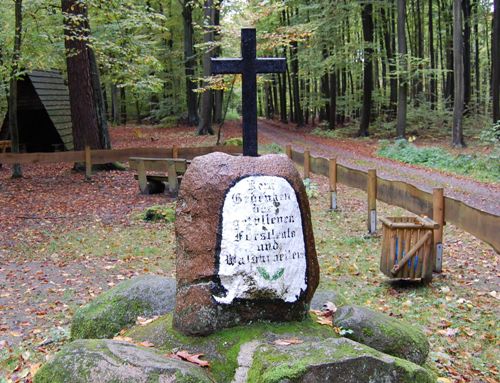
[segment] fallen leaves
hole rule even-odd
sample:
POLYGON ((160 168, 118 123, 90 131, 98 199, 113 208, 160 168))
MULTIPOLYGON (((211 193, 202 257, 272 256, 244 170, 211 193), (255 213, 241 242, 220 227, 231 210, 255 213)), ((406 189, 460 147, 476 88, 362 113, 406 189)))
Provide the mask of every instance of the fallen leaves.
POLYGON ((278 339, 273 342, 275 345, 286 346, 300 344, 304 343, 302 342, 304 341, 297 338, 292 338, 290 339, 278 339))
POLYGON ((187 351, 183 350, 184 351, 179 351, 174 354, 167 354, 166 356, 174 359, 183 360, 197 365, 201 367, 210 367, 210 363, 208 361, 202 360, 199 358, 205 354, 192 354, 187 351))
POLYGON ((150 318, 146 318, 144 317, 138 316, 136 320, 136 325, 142 326, 146 326, 147 324, 151 323, 157 319, 158 319, 158 316, 154 316, 150 318))
POLYGON ((317 316, 316 322, 322 325, 332 326, 333 328, 333 317, 337 310, 337 308, 335 304, 331 302, 327 302, 323 305, 321 310, 311 310, 309 311, 317 316))

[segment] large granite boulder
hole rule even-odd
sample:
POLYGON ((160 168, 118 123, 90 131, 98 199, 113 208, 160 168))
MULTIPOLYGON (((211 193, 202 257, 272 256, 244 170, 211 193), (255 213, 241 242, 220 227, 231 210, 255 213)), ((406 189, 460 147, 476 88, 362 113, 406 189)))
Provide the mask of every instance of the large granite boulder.
POLYGON ((194 159, 184 176, 178 197, 176 217, 177 257, 176 269, 177 281, 177 296, 174 317, 174 327, 187 335, 207 335, 222 328, 253 322, 257 320, 286 321, 302 320, 306 317, 309 305, 319 281, 319 270, 315 248, 309 205, 303 182, 293 163, 284 155, 269 155, 261 157, 236 157, 221 153, 214 153, 194 159))
POLYGON ((257 347, 253 357, 253 362, 248 373, 248 382, 271 383, 285 382, 304 383, 328 382, 345 383, 434 383, 435 379, 432 374, 423 368, 408 361, 386 355, 368 347, 345 338, 330 338, 317 342, 305 342, 301 344, 281 346, 274 344, 263 344, 257 347))
POLYGON ((213 383, 213 381, 202 368, 190 363, 165 357, 151 350, 128 343, 110 340, 78 340, 66 346, 36 373, 33 383, 143 383, 180 382, 203 383, 213 383))
POLYGON ((148 317, 165 314, 172 311, 175 304, 175 280, 170 278, 146 274, 121 283, 99 296, 88 304, 78 309, 74 316, 71 327, 71 339, 111 338, 123 328, 135 323, 138 316, 148 317))
POLYGON ((418 364, 423 364, 428 356, 429 350, 429 344, 427 338, 421 329, 410 324, 364 307, 350 305, 339 308, 334 317, 334 325, 353 331, 345 336, 385 353, 409 360, 418 364))

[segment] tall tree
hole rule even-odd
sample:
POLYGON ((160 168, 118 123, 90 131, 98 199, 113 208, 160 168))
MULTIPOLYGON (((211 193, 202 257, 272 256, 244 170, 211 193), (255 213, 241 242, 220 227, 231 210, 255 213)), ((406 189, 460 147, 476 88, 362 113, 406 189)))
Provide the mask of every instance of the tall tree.
POLYGON ((362 6, 362 24, 364 41, 363 68, 363 101, 361 118, 359 132, 359 136, 369 136, 369 127, 371 116, 373 84, 373 42, 374 36, 373 13, 373 5, 371 1, 366 1, 362 6))
POLYGON ((493 103, 492 108, 493 121, 496 122, 500 120, 500 0, 494 0, 494 5, 493 24, 491 42, 491 52, 492 74, 491 82, 492 94, 492 99, 493 103))
POLYGON ((406 63, 407 57, 406 59, 407 52, 405 26, 406 20, 406 0, 397 0, 397 10, 398 14, 397 31, 398 48, 400 72, 403 71, 399 75, 398 96, 397 117, 397 125, 396 130, 397 136, 401 138, 405 137, 406 129, 407 99, 408 88, 406 72, 407 70, 406 63))
POLYGON ((187 107, 188 123, 193 126, 197 125, 199 120, 197 108, 197 97, 194 91, 196 87, 194 80, 196 61, 194 46, 193 15, 193 2, 190 0, 179 1, 182 7, 183 24, 184 34, 184 61, 185 75, 186 97, 187 107))
POLYGON ((436 67, 436 58, 434 46, 434 31, 433 24, 434 26, 433 13, 433 0, 428 0, 428 23, 429 45, 430 67, 431 74, 430 72, 429 97, 429 101, 433 110, 436 106, 437 96, 437 83, 435 71, 436 67))
POLYGON ((454 85, 454 100, 453 115, 452 138, 452 145, 455 147, 464 147, 463 132, 464 93, 464 63, 463 46, 462 23, 461 0, 453 0, 453 41, 454 85))
MULTIPOLYGON (((18 78, 19 62, 21 53, 22 33, 23 33, 22 26, 23 17, 22 14, 22 0, 15 0, 15 27, 14 46, 12 60, 9 99, 9 130, 12 144, 12 152, 19 153, 20 149, 18 123, 18 78)), ((12 170, 12 178, 22 178, 22 170, 20 164, 14 164, 12 170)))
MULTIPOLYGON (((204 35, 203 39, 205 46, 205 52, 203 55, 203 74, 205 78, 209 77, 211 74, 211 60, 213 53, 213 48, 211 45, 214 40, 214 0, 204 0, 204 35)), ((197 131, 197 135, 202 135, 213 134, 212 124, 213 92, 208 88, 209 84, 206 80, 205 83, 206 88, 201 96, 200 111, 200 118, 197 131)))
POLYGON ((72 117, 73 135, 75 150, 83 150, 86 145, 94 149, 110 149, 110 144, 104 108, 103 99, 95 57, 91 47, 89 46, 90 30, 86 3, 78 0, 62 0, 61 5, 64 17, 64 26, 66 57, 68 76, 68 85, 70 96, 70 104, 72 117))

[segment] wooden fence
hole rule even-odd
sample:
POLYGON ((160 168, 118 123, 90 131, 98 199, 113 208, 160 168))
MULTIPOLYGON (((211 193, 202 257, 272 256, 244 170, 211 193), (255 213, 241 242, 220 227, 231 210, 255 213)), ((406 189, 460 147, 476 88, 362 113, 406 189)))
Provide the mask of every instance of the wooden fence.
POLYGON ((164 157, 171 158, 175 157, 189 159, 216 151, 231 154, 242 154, 242 147, 238 146, 187 147, 174 147, 168 148, 133 148, 102 150, 96 150, 84 151, 76 151, 45 153, 0 153, 0 164, 43 164, 69 162, 85 162, 90 157, 92 164, 103 164, 115 162, 128 162, 129 157, 141 157, 160 158, 164 157))
MULTIPOLYGON (((463 202, 450 197, 444 197, 444 220, 453 224, 491 245, 496 252, 500 252, 500 223, 499 216, 492 214, 470 206, 463 202)), ((391 205, 398 206, 418 215, 425 215, 433 218, 433 194, 422 190, 412 185, 402 181, 389 180, 381 177, 376 177, 376 198, 391 205)), ((368 185, 368 172, 337 164, 336 161, 332 161, 336 166, 336 172, 330 170, 330 160, 322 157, 315 157, 308 155, 308 151, 299 152, 287 147, 286 152, 295 163, 305 167, 305 171, 310 171, 314 173, 328 177, 335 173, 338 182, 348 186, 367 191, 368 185)))

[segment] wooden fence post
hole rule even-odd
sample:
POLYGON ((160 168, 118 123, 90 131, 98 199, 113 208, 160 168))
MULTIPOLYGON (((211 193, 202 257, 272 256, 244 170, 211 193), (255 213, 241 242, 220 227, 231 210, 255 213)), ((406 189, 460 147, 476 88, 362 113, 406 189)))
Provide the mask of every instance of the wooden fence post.
POLYGON ((369 169, 368 172, 367 184, 368 202, 368 217, 367 222, 368 230, 369 234, 375 234, 377 230, 377 214, 376 210, 377 188, 377 175, 375 169, 369 169))
POLYGON ((433 220, 439 224, 439 228, 434 230, 434 244, 433 255, 434 253, 433 271, 437 273, 442 273, 443 240, 443 232, 445 223, 444 216, 444 188, 433 188, 433 220))
POLYGON ((334 211, 338 209, 337 200, 337 162, 336 158, 329 160, 329 176, 330 198, 330 210, 334 211))
POLYGON ((287 157, 290 159, 292 159, 292 146, 289 144, 287 144, 285 148, 287 157))
POLYGON ((306 179, 310 178, 310 152, 309 150, 305 150, 304 153, 304 179, 306 179))
POLYGON ((92 165, 91 150, 90 146, 85 146, 85 178, 88 180, 90 180, 92 175, 92 165))
POLYGON ((172 150, 172 158, 177 159, 178 157, 178 149, 177 145, 173 145, 172 150))

